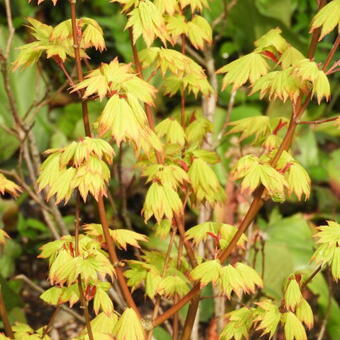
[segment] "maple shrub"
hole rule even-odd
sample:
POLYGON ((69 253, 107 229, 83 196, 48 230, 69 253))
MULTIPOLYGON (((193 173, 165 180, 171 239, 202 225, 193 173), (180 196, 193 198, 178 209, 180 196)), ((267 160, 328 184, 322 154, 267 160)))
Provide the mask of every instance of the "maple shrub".
MULTIPOLYGON (((261 208, 271 201, 278 205, 288 200, 303 201, 310 198, 311 182, 309 174, 295 157, 292 147, 297 127, 305 123, 309 129, 313 122, 301 120, 312 100, 320 105, 332 96, 328 77, 338 71, 339 62, 332 62, 340 40, 338 36, 330 47, 326 60, 313 60, 318 42, 339 29, 340 0, 319 1, 319 8, 310 25, 310 47, 306 56, 284 38, 280 29, 274 27, 254 42, 254 50, 212 72, 208 63, 197 62, 195 56, 206 55, 214 41, 211 24, 201 13, 215 1, 201 0, 108 0, 106 6, 119 6, 126 19, 125 29, 130 35, 133 60, 125 64, 114 55, 110 61, 91 66, 88 52, 94 49, 99 54, 107 48, 103 30, 94 18, 78 17, 79 8, 87 3, 69 0, 70 18, 53 26, 32 17, 26 19, 32 37, 29 43, 20 46, 15 62, 7 66, 11 73, 51 62, 65 75, 66 85, 62 90, 77 96, 82 109, 84 136, 62 146, 48 149, 39 156, 28 150, 39 166, 35 180, 27 185, 19 175, 3 170, 0 175, 0 193, 15 196, 25 192, 39 204, 55 239, 42 245, 39 257, 48 261, 50 286, 39 298, 58 309, 65 304, 83 313, 85 326, 74 339, 107 340, 177 339, 188 340, 195 333, 196 338, 230 340, 269 338, 292 340, 305 340, 314 332, 313 295, 310 286, 315 278, 327 272, 334 281, 340 280, 340 224, 331 219, 314 228, 315 250, 309 264, 284 279, 281 295, 272 294, 264 280, 264 270, 256 259, 266 238, 256 222, 261 208), (258 115, 234 120, 224 114, 223 128, 215 135, 211 118, 216 109, 218 92, 231 88, 232 95, 241 90, 265 100, 290 103, 291 117, 258 115), (112 165, 121 160, 122 150, 128 150, 134 180, 144 184, 145 195, 140 213, 146 226, 143 233, 135 232, 124 216, 130 207, 126 200, 115 210, 112 196, 115 176, 112 165), (228 190, 223 189, 219 174, 221 167, 236 192, 246 198, 237 214, 228 190), (164 97, 179 98, 180 108, 173 114, 162 118, 155 114, 164 97), (65 231, 56 220, 62 206, 70 207, 74 213, 74 229, 65 231), (209 334, 199 322, 199 310, 204 311, 209 301, 213 303, 209 334), (95 202, 98 220, 87 220, 84 207, 95 202), (89 104, 98 101, 104 109, 92 120, 89 104), (191 109, 187 104, 195 98, 202 98, 202 108, 191 109), (231 137, 228 149, 220 150, 221 140, 231 137), (233 211, 238 220, 227 218, 224 211, 233 211), (222 81, 221 89, 216 79, 218 74, 222 81), (229 163, 221 163, 222 158, 229 158, 229 163), (236 152, 241 144, 244 150, 236 152)), ((51 323, 36 330, 23 323, 11 323, 1 294, 0 307, 5 332, 0 339, 50 339, 51 323)), ((13 126, 22 143, 32 143, 31 132, 23 117, 16 116, 13 102, 13 126)), ((324 119, 339 129, 340 117, 324 119)), ((5 244, 10 236, 0 229, 0 243, 5 244)), ((10 2, 6 1, 7 16, 11 30, 10 2)), ((122 203, 126 194, 124 186, 117 196, 122 203)), ((23 160, 29 170, 30 162, 23 150, 23 160)), ((56 8, 62 1, 52 0, 56 8)), ((10 35, 7 47, 12 48, 10 35)), ((37 5, 50 1, 38 0, 37 5)))

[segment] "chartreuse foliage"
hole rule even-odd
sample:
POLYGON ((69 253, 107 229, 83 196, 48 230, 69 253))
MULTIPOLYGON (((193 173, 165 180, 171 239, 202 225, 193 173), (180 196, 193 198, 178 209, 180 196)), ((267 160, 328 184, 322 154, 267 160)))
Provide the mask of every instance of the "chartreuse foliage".
POLYGON ((114 151, 110 144, 102 139, 86 137, 78 142, 73 142, 66 147, 58 149, 50 149, 45 152, 48 156, 41 166, 41 172, 38 180, 39 190, 47 189, 47 199, 55 195, 58 203, 64 200, 66 203, 70 198, 74 190, 78 189, 80 194, 85 201, 90 192, 96 200, 101 195, 106 195, 106 185, 110 178, 110 171, 108 165, 112 163, 114 151))
POLYGON ((21 188, 15 183, 12 181, 7 179, 4 175, 0 173, 0 194, 4 195, 5 193, 5 192, 10 194, 14 196, 18 195, 19 192, 21 192, 21 188))
MULTIPOLYGON (((205 69, 186 54, 186 46, 202 59, 195 49, 204 54, 213 41, 212 29, 203 10, 209 6, 209 0, 110 0, 120 5, 127 20, 125 28, 131 32, 133 49, 143 40, 145 49, 134 52, 135 64, 121 62, 115 57, 94 67, 77 81, 70 81, 70 91, 84 102, 98 99, 104 105, 87 136, 62 147, 45 151, 46 158, 42 163, 37 184, 40 191, 44 191, 49 199, 54 196, 57 203, 68 203, 75 191, 86 201, 89 194, 101 204, 103 196, 108 196, 115 148, 133 147, 137 167, 148 186, 141 213, 158 238, 167 239, 171 233, 172 248, 166 252, 152 243, 148 237, 128 229, 108 227, 105 222, 84 224, 78 237, 66 236, 43 245, 39 256, 49 261, 49 280, 52 286, 40 296, 44 301, 55 306, 67 303, 71 307, 79 303, 90 308, 94 317, 86 326, 91 327, 95 340, 144 340, 152 320, 141 320, 129 301, 129 308, 114 306, 109 293, 116 279, 123 286, 123 295, 139 290, 158 307, 162 304, 175 304, 193 289, 209 287, 226 298, 229 307, 220 340, 248 340, 255 332, 270 338, 282 331, 286 340, 307 340, 306 329, 313 327, 313 312, 304 294, 302 275, 295 273, 289 276, 283 288, 281 302, 263 294, 264 280, 252 266, 244 261, 249 249, 256 241, 237 230, 239 226, 213 221, 205 221, 189 228, 185 225, 185 209, 214 208, 225 201, 225 193, 213 168, 221 160, 214 148, 206 150, 207 135, 214 131, 211 121, 196 111, 187 116, 188 108, 182 107, 180 122, 175 115, 154 123, 152 113, 161 96, 190 95, 213 99, 216 94, 206 76, 205 69), (136 248, 137 257, 129 260, 112 260, 112 248, 126 251, 130 247, 136 248), (222 263, 223 253, 231 248, 235 253, 229 263, 222 263), (202 245, 207 251, 197 254, 202 245), (151 76, 144 79, 143 69, 151 76), (180 228, 180 237, 172 232, 180 228), (235 298, 240 308, 235 308, 235 298)), ((283 202, 294 194, 298 200, 310 198, 312 180, 287 146, 281 147, 288 123, 287 118, 263 115, 234 120, 228 123, 228 135, 238 135, 237 143, 251 145, 240 158, 230 160, 230 182, 241 180, 235 187, 236 197, 265 191, 259 199, 283 202), (280 149, 276 162, 272 160, 280 149)), ((306 57, 283 37, 279 28, 274 28, 257 40, 253 51, 221 67, 216 73, 223 74, 222 89, 232 86, 232 93, 248 85, 252 94, 283 102, 289 101, 297 108, 303 98, 315 98, 319 104, 330 99, 330 86, 326 72, 321 64, 306 57)), ((72 18, 53 27, 28 17, 29 28, 35 40, 21 47, 13 68, 26 67, 36 64, 43 57, 51 59, 67 72, 65 65, 76 58, 77 66, 89 58, 86 49, 93 48, 101 53, 106 47, 102 29, 93 18, 72 18), (74 46, 79 47, 80 58, 76 56, 74 46), (77 45, 73 41, 74 32, 78 37, 77 45)), ((329 265, 334 280, 340 280, 340 225, 329 220, 327 225, 319 227, 315 235, 317 247, 312 259, 322 269, 329 265)), ((332 0, 317 13, 311 24, 311 31, 321 28, 320 39, 339 26, 339 0, 332 0)), ((27 324, 13 326, 15 339, 42 339, 43 329, 33 331, 27 324)), ((20 187, 0 173, 0 194, 7 193, 14 196, 21 192, 20 187)), ((92 338, 84 329, 76 339, 83 340, 92 338)), ((0 229, 0 244, 4 244, 9 235, 0 229)))
POLYGON ((318 230, 315 236, 317 240, 317 248, 312 258, 313 261, 323 266, 328 265, 331 267, 331 272, 333 277, 337 282, 340 278, 340 224, 333 221, 328 221, 327 225, 318 227, 318 230))
POLYGON ((240 58, 233 62, 219 69, 218 73, 225 73, 223 81, 223 87, 233 84, 233 91, 237 89, 248 82, 252 88, 251 93, 259 92, 261 98, 266 96, 270 99, 278 99, 284 102, 289 98, 293 103, 302 95, 309 93, 311 90, 312 95, 316 96, 319 104, 324 97, 327 101, 330 96, 330 87, 328 79, 325 73, 315 62, 308 59, 286 41, 281 35, 281 30, 277 28, 272 30, 255 42, 256 48, 253 52, 240 58), (267 52, 274 61, 271 68, 268 61, 267 52))
MULTIPOLYGON (((25 67, 36 63, 45 52, 47 58, 57 58, 57 61, 65 61, 67 57, 74 57, 74 50, 72 40, 71 20, 64 21, 55 27, 47 25, 33 18, 28 18, 29 26, 36 41, 25 45, 21 47, 19 55, 13 67, 17 68, 23 66, 25 67)), ((83 29, 80 44, 82 57, 87 58, 85 50, 92 47, 100 51, 106 48, 102 30, 98 23, 93 19, 89 18, 83 18, 78 20, 77 21, 77 25, 83 29)))

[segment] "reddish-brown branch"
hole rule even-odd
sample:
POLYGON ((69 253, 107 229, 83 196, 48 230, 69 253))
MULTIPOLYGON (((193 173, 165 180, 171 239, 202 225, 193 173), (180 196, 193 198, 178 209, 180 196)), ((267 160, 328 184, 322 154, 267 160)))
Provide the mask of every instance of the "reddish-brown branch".
POLYGON ((184 218, 183 214, 182 216, 176 216, 175 218, 175 222, 180 235, 181 241, 182 241, 184 245, 191 264, 193 268, 196 266, 197 266, 197 262, 195 254, 191 244, 185 237, 184 218))
MULTIPOLYGON (((321 32, 321 28, 319 27, 313 31, 311 40, 310 45, 308 50, 308 54, 307 54, 309 59, 313 59, 316 49, 319 39, 321 32)), ((319 3, 319 10, 326 4, 326 0, 320 0, 319 3)))
POLYGON ((0 315, 2 320, 6 335, 10 338, 14 339, 14 336, 13 331, 10 324, 6 307, 3 296, 2 291, 2 285, 0 285, 0 315))
MULTIPOLYGON (((83 74, 81 62, 80 47, 80 37, 81 39, 79 28, 77 25, 76 12, 76 0, 70 0, 71 13, 72 31, 73 41, 74 45, 75 59, 78 78, 79 82, 83 81, 83 74)), ((89 118, 88 106, 86 101, 82 100, 82 110, 85 133, 87 136, 91 136, 91 132, 89 118)))
MULTIPOLYGON (((185 93, 184 88, 182 85, 181 92, 181 124, 183 128, 185 128, 186 122, 185 104, 185 93)), ((185 35, 182 35, 181 40, 182 38, 181 46, 181 50, 183 55, 184 54, 185 56, 186 50, 186 44, 185 35)))
MULTIPOLYGON (((94 338, 91 325, 91 320, 88 308, 88 304, 85 298, 82 282, 81 275, 80 276, 79 274, 77 279, 78 283, 79 294, 81 305, 84 311, 84 316, 86 323, 86 325, 88 336, 90 340, 94 340, 94 338)), ((80 195, 81 194, 77 193, 76 202, 76 207, 75 228, 75 256, 80 256, 79 242, 80 230, 81 226, 80 223, 80 195)))
MULTIPOLYGON (((115 268, 116 273, 118 282, 123 295, 129 307, 133 308, 137 315, 141 318, 141 315, 134 301, 125 279, 122 269, 118 266, 119 262, 111 237, 107 220, 103 196, 101 195, 98 199, 97 206, 98 204, 98 209, 103 231, 109 254, 110 261, 115 268)), ((74 45, 76 66, 78 78, 79 82, 83 80, 83 74, 81 62, 79 41, 80 42, 80 33, 77 26, 76 11, 76 0, 70 0, 71 12, 72 30, 74 45)), ((89 120, 88 107, 86 101, 82 100, 83 123, 86 136, 92 137, 91 130, 89 120)))
POLYGON ((103 231, 108 251, 111 262, 115 268, 116 273, 118 282, 123 295, 129 307, 133 308, 139 317, 142 317, 134 301, 125 279, 124 274, 122 270, 119 266, 119 260, 116 253, 112 240, 110 233, 108 222, 106 216, 106 214, 103 197, 101 195, 98 200, 98 208, 103 231))
MULTIPOLYGON (((142 66, 139 58, 138 53, 136 46, 133 41, 133 35, 132 30, 133 29, 129 28, 129 34, 131 46, 133 54, 134 65, 135 65, 137 72, 139 77, 144 80, 144 78, 142 66)), ((155 124, 153 114, 150 105, 146 104, 145 105, 145 109, 149 125, 151 129, 154 129, 155 124)))
POLYGON ((325 123, 334 121, 338 119, 340 117, 336 116, 338 117, 334 117, 320 120, 312 121, 298 121, 297 124, 304 124, 315 125, 319 125, 325 123))
POLYGON ((308 285, 314 278, 322 269, 322 266, 321 265, 317 267, 307 279, 303 282, 301 286, 301 290, 305 289, 308 285))
POLYGON ((324 63, 322 70, 325 72, 333 58, 339 46, 340 42, 340 34, 339 34, 336 39, 324 63))
MULTIPOLYGON (((227 259, 235 248, 241 236, 247 229, 251 223, 256 217, 259 211, 262 207, 264 203, 262 195, 266 189, 261 185, 256 191, 255 196, 249 208, 236 233, 226 249, 225 249, 219 253, 218 258, 222 263, 227 259)), ((296 121, 303 113, 311 98, 310 94, 302 105, 300 99, 295 106, 286 134, 277 152, 271 161, 271 165, 274 167, 284 151, 289 149, 291 145, 297 124, 296 121)), ((177 312, 180 309, 188 302, 200 294, 200 286, 196 285, 191 291, 162 315, 161 315, 154 321, 153 325, 157 326, 177 312)))

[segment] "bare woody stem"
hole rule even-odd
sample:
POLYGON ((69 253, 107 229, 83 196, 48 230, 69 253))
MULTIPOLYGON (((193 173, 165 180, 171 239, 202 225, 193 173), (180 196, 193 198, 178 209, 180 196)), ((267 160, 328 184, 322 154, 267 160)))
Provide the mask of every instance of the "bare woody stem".
POLYGON ((14 339, 14 335, 8 317, 8 315, 4 300, 2 292, 2 285, 0 285, 0 315, 3 322, 4 327, 5 331, 6 334, 9 338, 14 339))
MULTIPOLYGON (((117 276, 118 282, 122 293, 129 307, 133 308, 137 315, 141 318, 141 315, 134 301, 125 279, 122 269, 118 266, 119 262, 112 240, 110 233, 109 226, 106 216, 105 206, 102 194, 98 199, 97 205, 104 236, 108 251, 110 260, 115 269, 117 276)), ((72 28, 72 32, 74 43, 75 57, 78 79, 80 81, 84 80, 83 75, 80 53, 79 38, 81 33, 78 29, 77 25, 76 12, 76 0, 70 0, 72 28)), ((82 99, 83 124, 86 136, 91 137, 91 131, 89 119, 88 108, 87 102, 82 99)))
POLYGON ((122 270, 119 266, 119 260, 112 242, 112 239, 110 234, 108 222, 106 216, 104 201, 101 195, 98 200, 98 207, 100 219, 102 226, 105 239, 111 263, 112 263, 115 268, 116 273, 118 282, 123 295, 129 307, 133 308, 139 317, 142 317, 133 299, 127 284, 122 270))
MULTIPOLYGON (((134 45, 132 29, 130 27, 129 29, 129 34, 131 46, 133 54, 134 65, 135 65, 137 72, 139 77, 144 80, 144 78, 142 66, 139 58, 137 49, 135 43, 134 45)), ((151 129, 154 129, 155 124, 153 114, 150 106, 146 104, 145 105, 145 109, 149 125, 151 129)))
MULTIPOLYGON (((176 230, 174 227, 171 235, 166 255, 164 262, 164 264, 161 275, 162 279, 165 276, 166 272, 171 256, 171 252, 174 241, 175 236, 176 234, 176 230)), ((154 320, 157 316, 159 311, 161 299, 160 300, 160 296, 157 296, 157 299, 154 307, 152 320, 153 318, 154 320)), ((153 330, 150 330, 147 335, 147 340, 151 340, 153 332, 153 330)))
MULTIPOLYGON (((313 31, 311 40, 310 45, 308 50, 308 54, 307 54, 309 59, 313 59, 316 49, 321 32, 321 28, 318 28, 313 31)), ((319 10, 326 4, 326 0, 320 0, 319 3, 319 10)))
MULTIPOLYGON (((226 249, 225 249, 219 253, 218 258, 222 264, 227 259, 235 248, 240 238, 255 218, 262 207, 264 203, 262 196, 265 190, 265 189, 262 185, 256 190, 254 198, 249 208, 236 233, 226 249)), ((287 131, 281 144, 278 150, 271 161, 271 166, 275 166, 284 151, 288 150, 292 144, 295 131, 299 121, 298 120, 306 109, 311 100, 313 94, 309 93, 303 103, 301 97, 293 106, 293 110, 287 131)), ((176 313, 187 303, 197 296, 201 290, 199 285, 195 285, 190 292, 156 319, 154 320, 153 325, 155 327, 159 325, 176 313)), ((336 49, 334 46, 339 46, 339 42, 337 38, 326 60, 325 64, 332 59, 336 49)), ((315 52, 317 41, 312 39, 311 44, 315 44, 315 48, 311 49, 314 52, 308 56, 312 59, 315 52)), ((322 6, 323 0, 320 3, 320 9, 322 6)))
MULTIPOLYGON (((90 340, 94 340, 94 338, 91 325, 91 320, 88 308, 88 304, 85 298, 83 288, 81 275, 79 275, 77 279, 78 283, 79 294, 80 298, 81 306, 84 311, 84 315, 86 323, 87 332, 90 340)), ((79 242, 80 230, 80 197, 79 193, 77 193, 76 202, 76 208, 75 229, 75 256, 80 256, 79 242)))
POLYGON ((297 124, 301 124, 314 125, 318 125, 334 121, 338 119, 340 117, 336 116, 338 117, 333 117, 325 119, 313 121, 298 121, 297 124))
MULTIPOLYGON (((72 31, 74 47, 76 66, 78 78, 79 81, 83 81, 83 74, 81 62, 80 49, 80 43, 81 33, 77 24, 76 13, 76 0, 70 0, 71 13, 72 31)), ((81 106, 82 104, 83 122, 86 136, 91 136, 91 132, 89 120, 89 115, 87 102, 82 99, 81 106)))
POLYGON ((332 48, 329 53, 323 66, 322 70, 325 72, 333 58, 339 46, 340 42, 340 34, 339 34, 336 39, 332 47, 332 48))
MULTIPOLYGON (((186 122, 185 104, 185 95, 184 88, 182 85, 181 90, 181 124, 183 128, 185 128, 186 122)), ((185 35, 182 35, 181 50, 182 54, 186 55, 185 54, 186 50, 186 42, 185 35)))

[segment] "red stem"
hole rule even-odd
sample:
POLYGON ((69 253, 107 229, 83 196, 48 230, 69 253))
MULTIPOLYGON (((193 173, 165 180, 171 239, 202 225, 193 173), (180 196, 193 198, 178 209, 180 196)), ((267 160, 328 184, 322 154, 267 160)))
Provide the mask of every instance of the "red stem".
MULTIPOLYGON (((123 295, 129 307, 133 308, 137 315, 141 318, 141 315, 134 301, 125 279, 122 269, 118 266, 119 262, 111 237, 107 220, 103 196, 101 195, 98 199, 97 204, 103 231, 108 250, 109 256, 111 262, 115 268, 116 273, 118 282, 123 295)), ((76 15, 76 0, 70 0, 71 10, 72 31, 74 44, 75 56, 77 72, 79 81, 83 81, 83 76, 80 53, 79 38, 76 15)), ((85 131, 86 136, 92 137, 89 119, 87 101, 82 100, 83 123, 85 131)))

